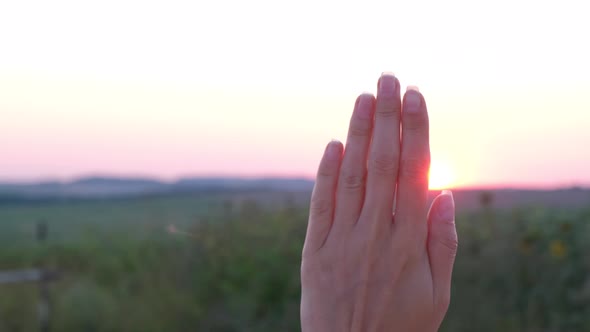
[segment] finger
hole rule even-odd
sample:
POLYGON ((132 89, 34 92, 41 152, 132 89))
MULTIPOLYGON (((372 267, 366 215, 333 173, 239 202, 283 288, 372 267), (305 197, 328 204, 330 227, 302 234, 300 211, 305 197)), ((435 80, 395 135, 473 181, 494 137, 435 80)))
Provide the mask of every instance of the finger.
POLYGON ((337 204, 335 212, 335 220, 339 220, 333 227, 334 231, 351 227, 358 220, 364 199, 366 174, 366 163, 369 146, 371 139, 375 101, 374 95, 369 94, 363 94, 358 97, 350 122, 344 155, 340 171, 337 194, 336 198, 337 204))
MULTIPOLYGON (((400 111, 401 107, 399 87, 399 82, 392 74, 383 74, 379 80, 373 131, 367 166, 367 180, 365 198, 362 213, 374 214, 384 217, 376 219, 389 221, 392 213, 399 159, 400 147, 400 111)), ((367 218, 367 220, 374 220, 374 218, 367 218)))
POLYGON ((319 166, 310 204, 310 212, 306 237, 303 252, 304 255, 315 252, 321 248, 330 230, 335 204, 335 195, 343 148, 342 143, 335 141, 331 141, 327 146, 319 166))
POLYGON ((435 198, 432 204, 428 217, 428 245, 427 245, 432 275, 435 303, 444 313, 447 310, 450 300, 452 270, 456 255, 458 246, 458 241, 455 223, 455 206, 453 197, 451 191, 445 190, 442 194, 435 198))
POLYGON ((395 217, 395 225, 396 233, 400 228, 403 237, 411 239, 423 249, 427 233, 427 217, 428 173, 430 164, 429 127, 427 109, 422 95, 416 90, 409 88, 404 97, 402 110, 401 133, 401 158, 398 178, 395 217))

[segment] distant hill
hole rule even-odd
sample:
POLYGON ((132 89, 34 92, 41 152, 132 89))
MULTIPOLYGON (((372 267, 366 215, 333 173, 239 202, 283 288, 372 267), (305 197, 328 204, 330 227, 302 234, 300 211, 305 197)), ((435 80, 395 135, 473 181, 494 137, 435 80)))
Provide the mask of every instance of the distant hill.
POLYGON ((175 182, 169 183, 147 178, 131 178, 101 177, 96 176, 82 178, 69 182, 47 182, 31 184, 0 184, 0 201, 24 199, 28 200, 41 199, 112 198, 151 195, 163 195, 168 194, 213 191, 269 191, 306 192, 311 191, 313 184, 312 180, 287 178, 265 178, 255 179, 233 178, 216 178, 202 177, 183 178, 175 182))
POLYGON ((234 178, 206 178, 197 177, 193 178, 183 178, 173 184, 173 187, 180 188, 190 188, 213 189, 221 188, 226 189, 260 189, 275 190, 298 191, 307 191, 312 189, 313 185, 313 181, 307 179, 295 178, 260 178, 256 179, 234 178))
POLYGON ((93 186, 91 185, 106 186, 159 186, 164 184, 163 182, 152 179, 146 178, 124 178, 102 177, 87 177, 85 178, 81 178, 69 183, 71 185, 86 185, 93 186))
MULTIPOLYGON (((256 178, 252 179, 232 177, 187 177, 174 182, 164 182, 149 178, 123 178, 94 176, 82 178, 69 182, 49 181, 31 184, 0 184, 0 203, 76 200, 81 199, 113 199, 149 196, 176 195, 218 193, 268 193, 259 197, 271 197, 279 192, 288 194, 300 204, 307 204, 313 185, 313 181, 301 178, 256 178)), ((474 189, 459 189, 453 190, 457 208, 465 211, 481 208, 486 201, 492 208, 508 209, 520 206, 539 206, 569 208, 590 206, 590 189, 578 188, 566 188, 553 190, 507 189, 484 190, 474 189)), ((434 198, 438 191, 431 191, 430 198, 434 198)))

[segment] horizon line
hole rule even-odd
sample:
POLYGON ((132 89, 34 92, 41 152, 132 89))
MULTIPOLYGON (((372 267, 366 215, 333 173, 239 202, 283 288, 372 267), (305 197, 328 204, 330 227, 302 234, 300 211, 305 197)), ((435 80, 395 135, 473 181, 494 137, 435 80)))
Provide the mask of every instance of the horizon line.
MULTIPOLYGON (((52 177, 48 176, 44 177, 25 179, 5 178, 0 177, 0 185, 11 185, 15 186, 24 185, 32 185, 46 183, 55 183, 66 184, 88 179, 97 178, 117 180, 146 180, 160 182, 164 184, 173 184, 185 179, 221 179, 244 180, 266 180, 270 179, 281 180, 303 180, 313 182, 315 177, 307 175, 263 174, 251 174, 247 175, 243 174, 190 174, 172 177, 167 177, 143 174, 128 174, 118 173, 119 174, 95 172, 83 175, 63 177, 56 176, 52 177)), ((429 189, 429 191, 437 191, 445 189, 456 190, 541 190, 545 191, 569 189, 583 189, 590 190, 590 183, 576 182, 547 184, 529 183, 484 183, 478 184, 468 184, 453 186, 446 188, 429 189)))

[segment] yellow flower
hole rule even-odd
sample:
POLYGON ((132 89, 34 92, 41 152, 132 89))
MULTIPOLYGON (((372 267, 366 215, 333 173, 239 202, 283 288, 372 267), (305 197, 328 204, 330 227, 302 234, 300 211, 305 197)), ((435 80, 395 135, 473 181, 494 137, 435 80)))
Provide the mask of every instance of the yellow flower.
POLYGON ((562 258, 566 256, 567 252, 567 248, 563 242, 564 241, 559 240, 555 240, 551 242, 550 247, 550 251, 552 256, 556 258, 562 258))

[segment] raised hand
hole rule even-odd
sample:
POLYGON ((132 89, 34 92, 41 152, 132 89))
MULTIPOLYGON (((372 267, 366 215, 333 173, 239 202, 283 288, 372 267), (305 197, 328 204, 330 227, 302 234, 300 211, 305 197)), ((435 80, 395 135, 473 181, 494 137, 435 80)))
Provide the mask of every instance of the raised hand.
POLYGON ((450 300, 451 275, 457 248, 453 197, 450 192, 445 191, 435 199, 428 212, 427 206, 428 176, 430 161, 428 113, 424 98, 416 89, 407 90, 402 101, 399 82, 393 75, 385 74, 379 79, 377 98, 370 94, 362 94, 357 98, 351 119, 345 150, 340 142, 334 141, 328 144, 320 163, 310 205, 310 213, 301 269, 302 287, 301 312, 302 331, 346 331, 436 331, 445 316, 450 300))

